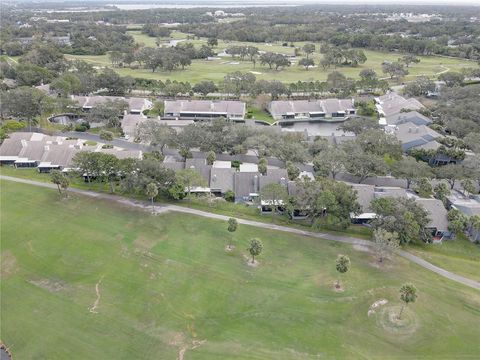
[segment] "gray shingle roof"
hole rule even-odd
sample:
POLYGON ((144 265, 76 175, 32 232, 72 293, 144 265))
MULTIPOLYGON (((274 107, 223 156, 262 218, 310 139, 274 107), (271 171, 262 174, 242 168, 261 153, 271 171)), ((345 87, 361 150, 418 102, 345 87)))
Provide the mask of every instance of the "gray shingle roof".
POLYGON ((397 125, 409 122, 414 124, 418 126, 421 125, 427 125, 433 122, 432 120, 416 111, 410 111, 410 112, 394 114, 386 118, 388 125, 397 125))
POLYGON ((339 112, 354 109, 354 104, 353 99, 325 99, 321 100, 310 100, 272 101, 269 106, 269 111, 275 119, 280 119, 284 115, 290 114, 311 113, 324 113, 328 115, 339 112))
POLYGON ((446 210, 442 201, 437 199, 431 199, 419 198, 415 201, 424 208, 428 213, 430 220, 431 220, 428 226, 436 228, 439 231, 447 231, 448 227, 447 210, 446 210))
POLYGON ((260 173, 250 172, 246 172, 242 173, 237 171, 234 175, 234 190, 236 198, 246 197, 253 193, 258 193, 259 191, 258 185, 259 181, 260 173))
POLYGON ((288 174, 286 169, 268 169, 266 175, 264 175, 260 176, 259 181, 259 190, 261 191, 266 185, 274 183, 279 184, 285 185, 286 187, 288 180, 288 174))
POLYGON ((185 162, 185 169, 194 168, 198 168, 204 166, 206 166, 206 159, 204 158, 187 158, 185 162))
POLYGON ((216 101, 204 100, 176 100, 170 101, 166 100, 165 103, 164 111, 166 115, 177 116, 182 116, 182 114, 192 113, 199 114, 217 114, 221 115, 226 114, 227 117, 233 117, 240 116, 243 118, 245 114, 245 103, 238 101, 226 101, 220 100, 216 101))
POLYGON ((119 159, 125 159, 129 158, 136 159, 140 159, 142 156, 142 152, 139 150, 123 150, 112 148, 114 149, 100 149, 100 152, 111 154, 115 156, 119 159))
POLYGON ((82 151, 80 148, 72 146, 68 144, 63 144, 59 145, 53 144, 52 145, 48 145, 47 150, 41 160, 46 163, 51 163, 51 165, 59 166, 64 167, 72 167, 72 160, 75 154, 82 151))
POLYGON ((417 110, 424 108, 423 104, 422 104, 417 100, 413 98, 406 99, 403 97, 395 93, 389 93, 378 98, 378 104, 377 108, 381 114, 382 112, 385 117, 389 117, 396 114, 400 113, 402 109, 417 110))
POLYGON ((234 175, 236 172, 234 168, 218 168, 212 167, 210 174, 210 188, 213 190, 219 189, 222 194, 229 190, 234 190, 234 175))
POLYGON ((9 138, 4 140, 0 147, 0 156, 19 156, 20 152, 21 152, 23 147, 21 141, 16 140, 9 138))
POLYGON ((26 158, 30 160, 40 161, 42 158, 46 150, 46 145, 47 145, 45 141, 28 141, 22 149, 18 156, 21 158, 26 158))
POLYGON ((404 123, 396 126, 393 133, 396 137, 402 144, 402 149, 405 151, 413 147, 424 145, 435 140, 437 138, 442 136, 437 132, 424 125, 416 126, 415 124, 408 122, 410 123, 404 123))
POLYGON ((135 135, 136 129, 139 123, 140 123, 147 120, 147 118, 146 118, 141 115, 131 114, 125 114, 123 118, 121 124, 122 129, 124 133, 130 135, 128 136, 134 137, 135 135))
POLYGON ((361 207, 363 212, 369 212, 371 211, 370 206, 371 201, 375 198, 374 189, 376 188, 372 185, 360 184, 349 184, 357 193, 357 201, 358 203, 361 207))

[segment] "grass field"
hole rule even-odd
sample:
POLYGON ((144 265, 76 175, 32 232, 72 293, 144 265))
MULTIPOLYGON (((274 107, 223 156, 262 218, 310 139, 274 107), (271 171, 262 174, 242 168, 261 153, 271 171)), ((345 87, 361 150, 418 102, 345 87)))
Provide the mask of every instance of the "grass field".
POLYGON ((449 269, 451 271, 475 280, 480 281, 480 245, 472 243, 463 234, 459 234, 455 240, 444 241, 442 244, 435 244, 429 245, 421 244, 410 247, 409 251, 438 266, 449 269))
MULTIPOLYGON (((289 83, 300 81, 313 81, 317 80, 324 81, 333 68, 324 70, 320 67, 307 70, 295 64, 281 71, 271 70, 266 66, 262 66, 258 63, 254 68, 251 62, 232 58, 228 56, 213 60, 193 60, 192 65, 183 70, 177 70, 172 72, 158 71, 153 72, 147 69, 141 69, 119 68, 115 69, 120 75, 161 80, 168 79, 196 83, 203 80, 211 80, 218 83, 223 80, 225 74, 236 71, 247 72, 253 72, 258 79, 273 80, 278 80, 289 83)), ((410 74, 404 80, 410 80, 419 75, 434 77, 443 71, 458 71, 463 68, 478 67, 474 62, 462 59, 456 59, 434 56, 420 56, 421 62, 410 66, 409 70, 410 74)), ((336 69, 349 77, 356 78, 362 69, 373 68, 380 76, 384 76, 381 69, 382 61, 395 61, 402 55, 398 53, 387 53, 366 50, 367 62, 357 67, 341 67, 336 69)), ((213 50, 220 52, 232 45, 253 45, 264 51, 271 51, 289 54, 293 54, 294 50, 290 47, 284 47, 279 44, 262 44, 238 42, 229 42, 219 41, 218 46, 213 50)), ((107 55, 97 56, 85 56, 67 55, 67 58, 75 58, 82 59, 99 67, 110 67, 111 65, 107 55)), ((150 37, 138 31, 128 31, 135 39, 137 43, 141 43, 151 47, 156 47, 155 38, 150 37)), ((173 30, 171 37, 174 40, 185 39, 187 35, 173 30)), ((317 52, 311 56, 318 65, 322 55, 318 53, 319 44, 316 44, 317 52)), ((187 40, 198 46, 206 43, 206 39, 187 40)), ((295 46, 302 46, 304 43, 296 43, 295 46)))
POLYGON ((229 236, 224 223, 171 213, 157 217, 93 199, 75 196, 63 201, 55 191, 1 181, 1 232, 2 246, 1 301, 1 338, 11 349, 15 359, 92 359, 293 359, 344 358, 348 359, 399 358, 431 359, 476 358, 480 350, 478 327, 480 319, 480 293, 439 277, 401 259, 396 259, 383 271, 372 265, 372 255, 345 245, 242 226, 235 233, 236 250, 227 254, 223 249, 229 236), (401 322, 391 320, 388 315, 399 309, 398 287, 408 279, 419 287, 419 300, 407 309, 401 322), (337 276, 333 261, 338 253, 349 254, 353 268, 343 279, 344 292, 334 292, 332 285, 337 276), (265 249, 257 268, 248 267, 245 260, 247 240, 255 236, 264 241, 265 249), (367 317, 368 308, 378 299, 388 299, 388 303, 367 317))

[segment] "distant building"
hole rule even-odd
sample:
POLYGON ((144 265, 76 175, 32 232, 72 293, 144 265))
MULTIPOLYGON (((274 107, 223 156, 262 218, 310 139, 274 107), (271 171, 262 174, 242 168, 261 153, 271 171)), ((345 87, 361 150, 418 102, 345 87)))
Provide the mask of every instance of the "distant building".
POLYGON ((72 167, 72 160, 76 153, 83 151, 95 151, 108 153, 112 154, 121 159, 126 158, 142 158, 142 152, 137 150, 131 151, 118 148, 108 149, 103 149, 100 143, 94 146, 85 146, 85 140, 75 139, 68 140, 67 138, 59 136, 50 136, 39 133, 23 132, 9 134, 9 138, 5 139, 0 148, 0 165, 12 165, 18 168, 24 168, 28 167, 37 168, 39 172, 48 172, 53 169, 68 170, 72 167))
POLYGON ((246 107, 244 102, 236 101, 230 101, 216 100, 212 101, 208 100, 165 100, 164 112, 165 118, 171 118, 187 120, 207 120, 221 117, 233 120, 244 120, 246 107))
POLYGON ((375 99, 376 103, 377 110, 381 117, 389 118, 394 115, 399 114, 403 111, 408 110, 413 111, 422 109, 425 107, 419 101, 413 98, 406 99, 396 93, 390 93, 379 97, 375 99))
POLYGON ((356 113, 353 99, 325 99, 323 100, 310 100, 272 101, 269 106, 269 111, 273 118, 280 121, 336 121, 342 121, 356 113))
POLYGON ((109 101, 121 100, 126 102, 128 105, 128 112, 131 114, 141 114, 145 110, 149 109, 154 105, 151 101, 145 98, 133 97, 107 96, 78 96, 72 95, 71 99, 77 103, 80 108, 84 111, 88 111, 97 106, 105 103, 109 101))
POLYGON ((420 125, 418 126, 410 122, 400 124, 389 129, 386 130, 395 136, 402 144, 402 148, 405 152, 413 148, 419 148, 436 150, 442 145, 435 140, 442 135, 425 125, 420 125))
POLYGON ((409 112, 402 112, 391 115, 385 119, 385 123, 380 125, 393 126, 398 125, 406 123, 411 123, 417 126, 432 124, 432 120, 416 111, 411 111, 409 112))

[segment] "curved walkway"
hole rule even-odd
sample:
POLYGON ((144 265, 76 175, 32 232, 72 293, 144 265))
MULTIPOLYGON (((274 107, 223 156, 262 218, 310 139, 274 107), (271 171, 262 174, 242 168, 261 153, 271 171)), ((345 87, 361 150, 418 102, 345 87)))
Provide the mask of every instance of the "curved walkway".
MULTIPOLYGON (((243 219, 237 219, 238 223, 255 227, 285 232, 305 236, 323 239, 355 245, 371 246, 373 242, 353 237, 306 231, 290 227, 266 223, 243 219)), ((398 250, 397 254, 430 271, 434 272, 443 277, 472 288, 480 290, 480 282, 459 275, 434 265, 419 257, 403 250, 398 250)), ((108 194, 73 188, 70 188, 69 192, 101 199, 113 201, 129 206, 143 209, 147 211, 151 211, 151 207, 148 202, 135 200, 115 195, 108 194)), ((178 212, 220 220, 227 221, 229 216, 222 215, 176 205, 167 204, 163 205, 156 205, 154 210, 155 214, 159 214, 171 211, 178 212)), ((53 184, 18 178, 0 175, 0 179, 26 184, 48 188, 57 190, 57 186, 53 184)))

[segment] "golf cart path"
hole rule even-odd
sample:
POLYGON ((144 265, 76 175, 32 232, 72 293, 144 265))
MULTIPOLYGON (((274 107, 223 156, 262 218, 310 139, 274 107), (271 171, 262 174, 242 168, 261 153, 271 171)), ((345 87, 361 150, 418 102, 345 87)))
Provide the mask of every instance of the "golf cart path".
MULTIPOLYGON (((371 246, 373 242, 353 237, 307 231, 290 227, 237 218, 238 223, 260 228, 285 232, 305 236, 355 245, 371 246)), ((397 254, 428 270, 434 272, 443 277, 472 288, 480 290, 480 282, 465 277, 446 270, 430 263, 422 258, 402 250, 397 250, 397 254)), ((151 211, 151 207, 148 202, 130 199, 120 196, 73 188, 69 188, 68 192, 105 200, 114 201, 129 206, 144 209, 142 210, 151 211)), ((231 217, 222 215, 170 204, 155 205, 154 213, 159 214, 172 211, 200 216, 208 218, 226 221, 231 217)), ((8 176, 0 175, 0 179, 58 190, 57 186, 53 184, 18 178, 8 176)))

